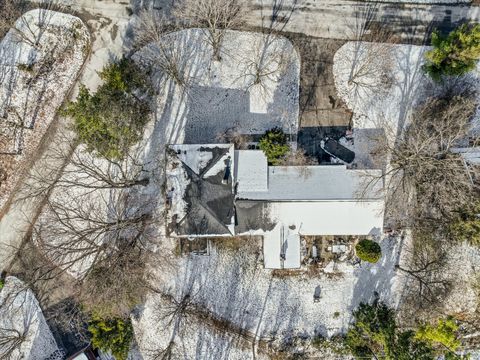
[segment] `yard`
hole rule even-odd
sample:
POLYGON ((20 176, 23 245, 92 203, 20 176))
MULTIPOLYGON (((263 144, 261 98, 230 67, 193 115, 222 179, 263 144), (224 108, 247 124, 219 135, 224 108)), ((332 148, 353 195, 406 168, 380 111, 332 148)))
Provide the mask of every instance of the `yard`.
POLYGON ((88 53, 90 40, 88 30, 80 19, 66 14, 37 9, 27 12, 17 21, 15 25, 0 42, 0 157, 0 210, 6 205, 17 183, 21 178, 24 171, 35 159, 39 144, 55 117, 56 113, 74 82, 88 53))

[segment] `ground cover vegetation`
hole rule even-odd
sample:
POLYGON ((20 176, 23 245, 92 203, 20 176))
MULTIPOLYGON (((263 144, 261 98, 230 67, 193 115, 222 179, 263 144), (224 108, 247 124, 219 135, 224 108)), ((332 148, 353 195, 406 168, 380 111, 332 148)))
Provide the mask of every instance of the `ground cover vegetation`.
POLYGON ((115 359, 120 360, 125 360, 127 359, 131 343, 133 339, 133 331, 131 323, 127 318, 126 320, 117 318, 111 319, 104 319, 93 314, 89 322, 88 329, 92 336, 92 344, 94 348, 97 348, 105 352, 111 352, 115 359))

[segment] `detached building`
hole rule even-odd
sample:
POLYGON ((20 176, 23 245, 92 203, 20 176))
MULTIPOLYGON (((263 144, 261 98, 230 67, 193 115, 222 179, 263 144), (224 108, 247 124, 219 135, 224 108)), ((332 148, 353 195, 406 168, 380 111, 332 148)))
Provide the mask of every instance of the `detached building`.
POLYGON ((234 150, 234 146, 229 144, 209 144, 204 145, 170 145, 167 151, 166 186, 168 207, 167 218, 167 230, 171 236, 192 238, 201 237, 256 235, 263 236, 264 264, 266 268, 299 268, 301 261, 301 235, 369 235, 382 232, 384 208, 382 170, 350 170, 344 165, 294 166, 268 166, 266 157, 261 150, 234 150))

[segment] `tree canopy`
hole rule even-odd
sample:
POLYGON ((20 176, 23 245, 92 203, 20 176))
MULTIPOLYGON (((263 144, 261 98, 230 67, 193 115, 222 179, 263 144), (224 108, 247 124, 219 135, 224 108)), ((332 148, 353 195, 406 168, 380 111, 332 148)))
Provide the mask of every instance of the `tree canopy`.
POLYGON ((473 70, 477 62, 480 58, 480 24, 471 25, 465 24, 450 32, 447 36, 443 36, 438 32, 432 33, 432 43, 433 49, 425 53, 426 62, 424 69, 433 79, 439 81, 443 75, 452 76, 462 75, 473 70))
POLYGON ((471 204, 458 210, 457 214, 455 218, 450 225, 450 232, 454 238, 459 241, 466 241, 474 245, 480 245, 480 200, 478 200, 471 204))
POLYGON ((107 65, 99 75, 104 82, 95 93, 92 93, 83 85, 75 102, 70 102, 66 107, 64 113, 74 119, 73 127, 80 142, 86 144, 88 150, 98 155, 114 160, 123 158, 131 145, 140 140, 144 126, 148 120, 150 109, 147 101, 143 95, 148 94, 150 90, 146 75, 132 60, 123 59, 118 62, 107 65))
POLYGON ((127 358, 131 343, 133 339, 133 329, 130 320, 125 320, 120 318, 108 319, 104 319, 94 314, 90 320, 89 323, 88 329, 91 334, 92 347, 107 352, 111 352, 117 360, 126 360, 127 358))
POLYGON ((390 360, 433 360, 442 355, 452 355, 460 344, 455 333, 458 328, 453 319, 440 319, 437 326, 423 325, 417 330, 402 330, 397 326, 395 311, 377 299, 371 304, 361 303, 358 308, 353 314, 354 322, 346 335, 345 342, 352 353, 357 359, 367 359, 372 358, 390 360), (440 344, 444 346, 435 346, 440 344))
POLYGON ((372 263, 376 263, 381 257, 381 248, 379 244, 374 241, 366 239, 363 239, 355 246, 356 254, 361 260, 366 261, 372 263))
POLYGON ((287 142, 287 136, 282 129, 278 128, 274 128, 267 131, 262 136, 259 142, 259 147, 265 154, 267 158, 269 165, 279 165, 282 159, 286 156, 290 149, 290 148, 287 142))

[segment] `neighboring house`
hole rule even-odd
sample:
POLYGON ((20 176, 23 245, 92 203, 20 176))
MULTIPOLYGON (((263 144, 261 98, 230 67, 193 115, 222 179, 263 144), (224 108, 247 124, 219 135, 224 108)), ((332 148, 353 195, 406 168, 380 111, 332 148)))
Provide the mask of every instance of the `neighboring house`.
POLYGON ((168 147, 166 168, 167 184, 167 231, 171 236, 192 238, 201 237, 256 235, 263 236, 264 264, 266 268, 299 268, 301 261, 301 235, 370 235, 382 232, 383 224, 383 182, 378 180, 381 176, 381 170, 350 170, 344 165, 296 166, 268 166, 266 157, 261 150, 235 150, 232 144, 202 144, 196 145, 172 145, 168 147))

